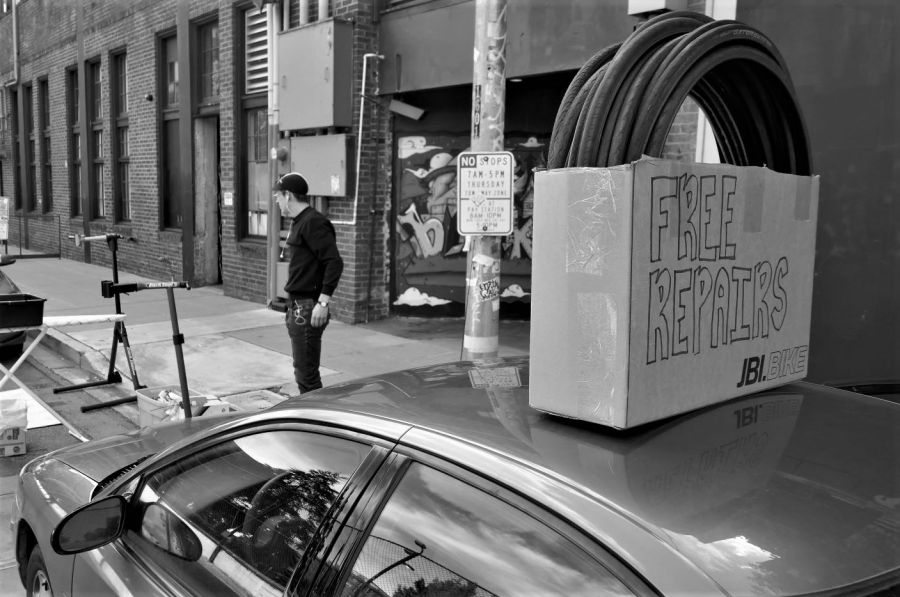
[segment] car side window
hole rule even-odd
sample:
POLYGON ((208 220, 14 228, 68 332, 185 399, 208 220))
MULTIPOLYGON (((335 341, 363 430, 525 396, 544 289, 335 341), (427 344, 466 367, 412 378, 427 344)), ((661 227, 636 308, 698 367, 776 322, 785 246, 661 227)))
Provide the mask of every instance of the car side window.
POLYGON ((581 547, 531 515, 483 490, 420 463, 413 463, 386 504, 364 544, 341 593, 342 597, 410 597, 424 595, 469 596, 616 596, 633 595, 629 588, 606 567, 581 547))
POLYGON ((319 525, 345 485, 369 452, 372 446, 343 438, 307 432, 286 430, 264 432, 233 439, 205 449, 149 475, 139 489, 124 541, 144 560, 204 594, 255 596, 280 595, 319 525))

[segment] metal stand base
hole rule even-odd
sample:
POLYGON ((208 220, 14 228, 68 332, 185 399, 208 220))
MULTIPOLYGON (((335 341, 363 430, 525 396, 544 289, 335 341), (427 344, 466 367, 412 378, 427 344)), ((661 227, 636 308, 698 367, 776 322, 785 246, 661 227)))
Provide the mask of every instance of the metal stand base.
POLYGON ((119 383, 122 381, 122 377, 117 370, 113 375, 104 380, 99 380, 91 382, 87 382, 73 385, 55 388, 53 390, 54 395, 55 394, 87 388, 110 384, 119 383))

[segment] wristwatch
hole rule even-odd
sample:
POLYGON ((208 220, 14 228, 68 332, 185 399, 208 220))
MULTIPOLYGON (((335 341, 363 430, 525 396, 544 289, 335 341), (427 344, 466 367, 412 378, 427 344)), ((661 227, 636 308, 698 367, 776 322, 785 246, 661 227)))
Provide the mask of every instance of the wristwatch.
POLYGON ((317 301, 317 304, 323 307, 328 308, 330 303, 322 301, 317 301))

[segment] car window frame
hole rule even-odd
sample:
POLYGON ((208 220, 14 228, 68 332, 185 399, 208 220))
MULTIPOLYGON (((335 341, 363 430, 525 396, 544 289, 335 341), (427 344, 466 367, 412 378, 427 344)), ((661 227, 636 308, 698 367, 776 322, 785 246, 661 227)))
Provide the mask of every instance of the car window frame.
MULTIPOLYGON (((185 445, 159 459, 148 459, 144 465, 114 484, 114 489, 108 488, 103 493, 115 493, 121 495, 120 491, 127 491, 129 517, 133 515, 139 498, 150 477, 179 461, 220 444, 256 434, 277 431, 291 431, 320 434, 365 444, 372 447, 339 493, 327 516, 311 540, 310 547, 318 543, 322 534, 327 534, 330 528, 343 522, 344 518, 378 472, 394 446, 392 441, 357 430, 317 424, 306 421, 256 420, 243 426, 226 428, 195 443, 185 445)), ((156 565, 146 562, 139 553, 122 536, 108 545, 97 549, 115 549, 125 561, 139 569, 154 584, 163 587, 171 594, 188 594, 192 591, 182 580, 156 565)), ((293 578, 309 564, 309 552, 308 548, 292 572, 284 589, 291 585, 293 578)))
POLYGON ((320 565, 314 580, 302 587, 296 582, 298 575, 287 585, 285 594, 291 597, 320 597, 337 594, 345 584, 367 540, 385 508, 412 464, 418 463, 454 478, 505 503, 540 522, 577 546, 618 579, 636 596, 645 597, 661 595, 646 578, 621 559, 609 548, 563 516, 519 491, 489 477, 483 473, 441 456, 406 445, 397 445, 358 501, 359 505, 354 515, 358 522, 352 525, 354 517, 346 518, 346 523, 332 529, 330 551, 320 565), (341 535, 345 542, 340 545, 341 535))

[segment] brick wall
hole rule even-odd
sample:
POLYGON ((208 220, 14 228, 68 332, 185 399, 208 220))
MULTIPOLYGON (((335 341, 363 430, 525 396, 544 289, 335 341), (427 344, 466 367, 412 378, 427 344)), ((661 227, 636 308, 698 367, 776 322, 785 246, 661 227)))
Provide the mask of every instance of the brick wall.
MULTIPOLYGON (((117 257, 120 270, 159 279, 182 278, 182 247, 180 231, 160 230, 160 167, 159 150, 158 35, 175 31, 178 0, 120 0, 82 4, 83 60, 101 60, 104 133, 102 152, 105 160, 102 198, 108 217, 89 222, 89 235, 115 231, 136 238, 136 243, 120 243, 117 257), (113 166, 111 136, 114 131, 109 115, 111 53, 122 50, 127 52, 129 119, 130 176, 132 219, 127 222, 114 222, 113 166)), ((40 210, 16 216, 29 219, 29 248, 47 252, 59 250, 64 258, 83 261, 85 248, 78 248, 66 237, 87 232, 82 217, 70 218, 69 128, 68 123, 67 68, 77 66, 79 57, 78 22, 78 3, 49 0, 28 0, 18 5, 20 52, 20 81, 34 83, 34 112, 38 110, 37 78, 48 77, 50 102, 53 205, 45 223, 37 221, 40 210)), ((191 0, 188 5, 190 21, 212 17, 218 20, 220 58, 219 151, 221 191, 235 194, 235 153, 238 141, 235 137, 234 65, 243 59, 234 55, 238 11, 251 5, 223 0, 191 0)), ((257 241, 239 240, 235 220, 236 205, 222 206, 220 215, 223 288, 226 294, 263 303, 266 296, 265 247, 257 241)), ((13 196, 12 143, 7 109, 0 124, 0 169, 5 194, 13 196)), ((11 15, 0 16, 0 82, 9 82, 13 76, 11 15)), ((111 253, 104 243, 95 243, 88 248, 92 263, 111 266, 111 253)), ((42 198, 43 191, 39 175, 36 196, 42 198)), ((195 244, 195 259, 201 259, 195 244)), ((89 164, 83 166, 86 176, 89 164)))
MULTIPOLYGON (((337 318, 352 324, 388 316, 387 269, 388 250, 387 246, 390 193, 389 181, 391 144, 387 140, 389 128, 389 116, 383 108, 377 107, 371 102, 365 102, 358 186, 359 194, 355 225, 337 225, 338 243, 346 267, 336 294, 337 318)), ((378 52, 378 32, 373 2, 362 0, 335 0, 332 5, 333 17, 354 21, 353 84, 354 109, 352 135, 358 134, 360 111, 359 102, 364 54, 378 52)), ((355 183, 347 197, 331 200, 328 213, 332 219, 349 220, 353 218, 353 204, 356 188, 355 183)), ((372 96, 378 85, 376 60, 370 58, 366 94, 372 96)))

